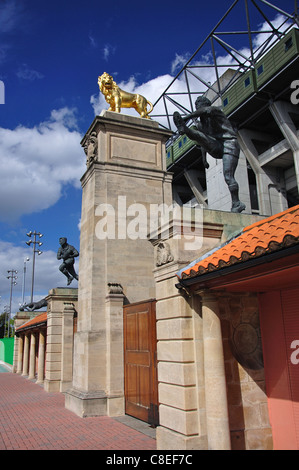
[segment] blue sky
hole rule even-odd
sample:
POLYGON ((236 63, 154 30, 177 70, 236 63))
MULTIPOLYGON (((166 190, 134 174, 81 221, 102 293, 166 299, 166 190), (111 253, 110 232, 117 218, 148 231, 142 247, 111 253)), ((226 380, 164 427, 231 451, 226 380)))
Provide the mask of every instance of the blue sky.
MULTIPOLYGON (((35 300, 41 299, 52 287, 65 286, 65 278, 58 270, 59 263, 56 259, 59 236, 66 236, 69 242, 79 249, 81 198, 80 178, 85 170, 85 155, 79 143, 97 113, 109 107, 98 93, 97 77, 106 71, 112 74, 117 83, 126 86, 128 90, 142 90, 147 98, 154 103, 184 63, 193 53, 232 4, 233 0, 185 2, 175 0, 127 1, 102 2, 90 0, 59 1, 23 0, 0 0, 0 78, 5 86, 5 103, 0 106, 0 313, 8 302, 9 282, 6 278, 8 268, 18 270, 18 283, 14 288, 13 312, 21 300, 23 262, 26 256, 32 258, 32 249, 26 246, 26 232, 33 230, 43 233, 43 254, 36 259, 35 300)), ((240 0, 225 24, 226 29, 238 30, 245 21, 244 1, 240 0)), ((272 0, 273 4, 290 13, 294 10, 294 0, 272 0)), ((264 20, 252 9, 251 17, 252 25, 259 30, 264 20)), ((31 261, 27 263, 26 301, 30 294, 31 261)), ((278 13, 263 6, 263 10, 274 20, 278 13)), ((245 44, 240 42, 236 47, 245 48, 245 44)))

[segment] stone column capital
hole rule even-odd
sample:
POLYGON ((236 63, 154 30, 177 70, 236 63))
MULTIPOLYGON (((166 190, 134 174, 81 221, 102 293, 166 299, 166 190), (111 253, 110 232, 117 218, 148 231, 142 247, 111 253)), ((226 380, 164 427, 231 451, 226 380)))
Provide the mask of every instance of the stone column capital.
POLYGON ((221 290, 214 290, 212 291, 208 289, 201 289, 194 291, 193 294, 200 297, 201 299, 201 303, 205 303, 204 304, 212 302, 217 302, 222 298, 230 296, 228 295, 230 294, 225 291, 221 290))

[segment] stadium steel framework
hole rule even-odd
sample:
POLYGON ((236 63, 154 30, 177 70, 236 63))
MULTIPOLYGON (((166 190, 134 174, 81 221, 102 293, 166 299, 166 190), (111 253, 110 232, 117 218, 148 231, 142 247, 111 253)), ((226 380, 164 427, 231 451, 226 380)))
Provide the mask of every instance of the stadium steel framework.
POLYGON ((157 119, 162 127, 173 129, 172 116, 175 109, 184 114, 189 113, 194 110, 194 96, 206 93, 209 89, 213 94, 212 103, 222 96, 240 74, 255 68, 256 64, 263 55, 280 40, 295 26, 299 26, 298 7, 297 0, 295 0, 293 13, 287 12, 265 0, 235 0, 228 10, 214 28, 184 65, 154 104, 154 111, 152 117, 157 119), (244 30, 226 31, 221 29, 233 13, 238 19, 238 25, 244 23, 244 30), (221 82, 222 73, 229 68, 235 72, 224 86, 221 82), (252 29, 252 23, 260 24, 261 20, 268 29, 252 29), (206 80, 205 75, 209 68, 209 77, 213 76, 214 80, 206 80), (185 86, 184 90, 175 91, 178 80, 181 88, 185 86), (268 18, 272 14, 278 15, 275 20, 268 18), (247 45, 243 45, 245 36, 247 45), (162 123, 163 118, 167 120, 162 123), (222 62, 225 57, 226 62, 222 62))
POLYGON ((203 94, 209 98, 215 106, 221 106, 237 131, 241 152, 236 177, 242 193, 241 199, 246 205, 246 212, 266 216, 274 214, 299 203, 299 106, 292 100, 294 83, 299 102, 299 34, 298 1, 294 2, 294 12, 287 12, 266 0, 235 0, 225 14, 194 53, 183 66, 154 104, 153 117, 164 127, 173 131, 173 135, 166 144, 166 166, 173 176, 173 198, 179 205, 189 203, 213 210, 230 211, 230 206, 227 189, 223 185, 222 167, 213 158, 209 159, 209 169, 204 168, 201 149, 185 135, 179 136, 172 120, 174 111, 178 111, 183 115, 194 111, 194 103, 197 96, 203 94), (237 23, 236 30, 231 29, 237 23))

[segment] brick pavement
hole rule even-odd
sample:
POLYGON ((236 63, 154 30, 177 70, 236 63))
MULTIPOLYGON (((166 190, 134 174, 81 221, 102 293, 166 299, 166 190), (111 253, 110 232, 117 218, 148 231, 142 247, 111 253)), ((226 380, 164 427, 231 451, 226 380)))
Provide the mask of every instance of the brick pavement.
POLYGON ((40 386, 19 375, 9 373, 0 373, 0 450, 111 450, 156 450, 156 444, 155 439, 124 424, 116 419, 108 417, 99 417, 81 418, 65 408, 64 403, 64 395, 60 393, 48 393, 40 386))

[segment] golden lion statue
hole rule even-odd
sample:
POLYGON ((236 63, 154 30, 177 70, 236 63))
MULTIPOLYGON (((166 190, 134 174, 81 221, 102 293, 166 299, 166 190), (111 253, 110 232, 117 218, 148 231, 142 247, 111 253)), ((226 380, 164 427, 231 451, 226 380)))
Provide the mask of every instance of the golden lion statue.
POLYGON ((153 109, 153 105, 146 98, 139 94, 135 94, 123 91, 114 81, 112 76, 105 72, 100 76, 98 78, 98 83, 100 91, 101 91, 110 107, 107 111, 112 111, 120 113, 121 108, 134 108, 140 115, 140 117, 150 119, 148 115, 153 109), (149 112, 147 109, 147 105, 151 106, 150 107, 149 112))

